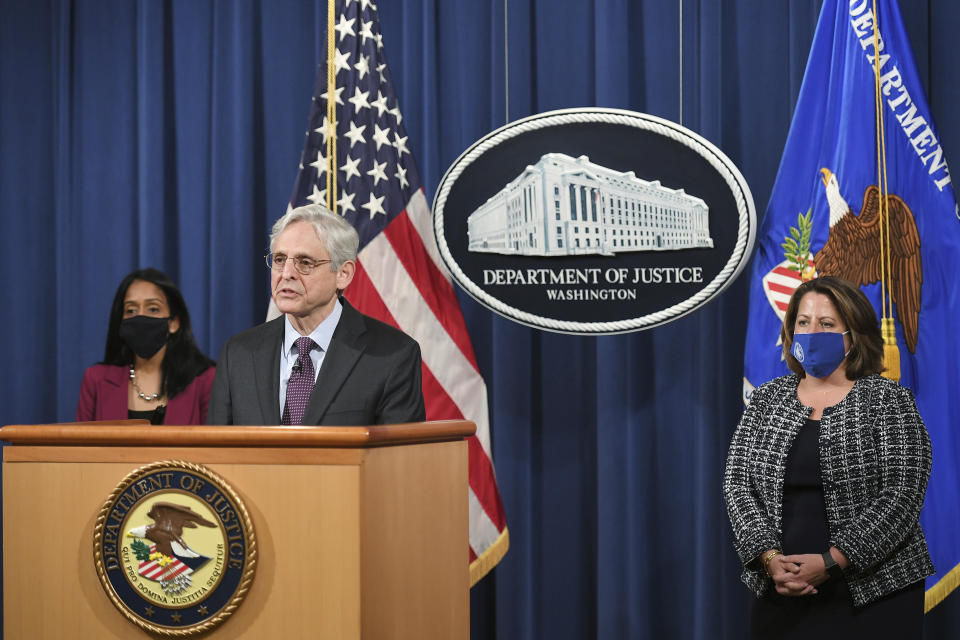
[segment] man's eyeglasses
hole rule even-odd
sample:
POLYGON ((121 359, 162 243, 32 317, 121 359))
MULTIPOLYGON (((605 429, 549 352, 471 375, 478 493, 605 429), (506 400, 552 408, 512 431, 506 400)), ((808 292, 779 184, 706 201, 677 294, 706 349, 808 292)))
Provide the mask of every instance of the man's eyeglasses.
MULTIPOLYGON (((295 270, 302 275, 310 275, 317 267, 333 262, 329 259, 323 260, 315 260, 310 258, 294 257, 288 259, 292 260, 295 270)), ((268 253, 265 257, 265 261, 268 268, 278 271, 282 271, 288 258, 285 254, 280 254, 268 253)))

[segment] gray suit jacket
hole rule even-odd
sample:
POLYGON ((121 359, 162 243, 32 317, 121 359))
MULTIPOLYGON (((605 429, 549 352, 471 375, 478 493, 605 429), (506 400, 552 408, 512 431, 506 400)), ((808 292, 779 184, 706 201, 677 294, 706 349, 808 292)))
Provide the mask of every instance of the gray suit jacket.
MULTIPOLYGON (((303 419, 303 425, 335 425, 344 426, 416 422, 426 420, 421 384, 421 361, 419 345, 403 332, 362 314, 341 298, 343 312, 323 361, 303 419)), ((281 409, 279 402, 280 351, 284 333, 284 318, 280 317, 234 336, 228 340, 221 352, 208 408, 207 423, 213 425, 272 425, 281 423, 281 409)))

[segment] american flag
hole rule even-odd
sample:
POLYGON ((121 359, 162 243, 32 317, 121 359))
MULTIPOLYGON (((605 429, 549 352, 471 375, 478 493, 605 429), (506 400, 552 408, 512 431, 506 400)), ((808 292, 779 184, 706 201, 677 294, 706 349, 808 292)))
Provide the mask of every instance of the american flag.
POLYGON ((427 420, 467 419, 477 423, 477 434, 469 438, 469 551, 471 586, 493 568, 508 548, 508 532, 492 463, 486 389, 450 278, 440 258, 433 233, 431 216, 388 70, 375 4, 369 0, 337 0, 332 34, 336 85, 333 97, 328 95, 327 60, 320 65, 309 121, 309 129, 290 206, 312 203, 325 204, 328 180, 327 141, 329 134, 328 99, 335 100, 336 150, 336 211, 355 227, 361 239, 356 274, 345 295, 359 311, 397 327, 419 342, 423 359, 423 386, 427 420))

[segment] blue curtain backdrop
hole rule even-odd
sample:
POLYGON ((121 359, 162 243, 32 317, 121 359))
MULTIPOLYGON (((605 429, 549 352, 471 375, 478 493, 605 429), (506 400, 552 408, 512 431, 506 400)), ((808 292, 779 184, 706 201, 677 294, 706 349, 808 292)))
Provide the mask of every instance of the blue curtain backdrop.
MULTIPOLYGON (((325 3, 313 0, 161 1, 1 0, 0 19, 0 262, 2 266, 0 421, 5 424, 72 420, 83 369, 101 358, 109 306, 117 283, 131 269, 151 265, 167 271, 185 291, 199 344, 215 358, 227 337, 264 319, 269 279, 262 261, 268 227, 284 210, 296 173, 316 70, 325 41, 325 3)), ((461 295, 466 320, 490 394, 494 458, 511 534, 511 549, 500 566, 471 592, 473 639, 741 638, 750 595, 741 585, 719 487, 726 448, 741 409, 740 398, 747 295, 742 279, 706 308, 655 330, 617 337, 583 338, 541 333, 501 319, 461 295)), ((774 179, 819 11, 818 0, 686 0, 681 3, 659 0, 379 0, 384 43, 409 135, 430 198, 446 168, 472 141, 507 121, 524 116, 549 109, 594 105, 638 110, 680 122, 717 144, 741 168, 763 212, 774 179), (509 58, 509 93, 505 87, 504 56, 509 58)), ((901 2, 917 62, 948 157, 960 158, 960 67, 953 44, 960 26, 960 6, 950 0, 901 2)), ((956 638, 960 632, 960 596, 955 594, 927 616, 927 638, 956 638)))

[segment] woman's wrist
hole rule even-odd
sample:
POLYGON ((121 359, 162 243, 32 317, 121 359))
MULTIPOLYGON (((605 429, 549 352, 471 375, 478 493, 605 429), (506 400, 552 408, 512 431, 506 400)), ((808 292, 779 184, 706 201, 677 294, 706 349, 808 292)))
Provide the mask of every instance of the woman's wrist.
POLYGON ((844 553, 834 546, 831 546, 828 551, 836 563, 844 570, 851 564, 849 560, 844 553))
POLYGON ((761 554, 762 563, 765 571, 769 576, 770 572, 770 563, 776 556, 781 555, 781 551, 777 549, 770 549, 761 554))

